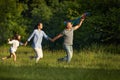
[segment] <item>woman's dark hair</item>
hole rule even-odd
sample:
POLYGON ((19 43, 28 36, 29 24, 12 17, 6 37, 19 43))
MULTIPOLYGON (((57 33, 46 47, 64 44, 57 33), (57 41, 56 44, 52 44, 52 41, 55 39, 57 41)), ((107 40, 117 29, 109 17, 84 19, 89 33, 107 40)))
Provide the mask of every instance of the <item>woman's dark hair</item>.
POLYGON ((38 25, 35 25, 34 29, 38 29, 38 25))
POLYGON ((34 29, 38 29, 38 26, 42 23, 40 22, 36 24, 34 28, 34 29))

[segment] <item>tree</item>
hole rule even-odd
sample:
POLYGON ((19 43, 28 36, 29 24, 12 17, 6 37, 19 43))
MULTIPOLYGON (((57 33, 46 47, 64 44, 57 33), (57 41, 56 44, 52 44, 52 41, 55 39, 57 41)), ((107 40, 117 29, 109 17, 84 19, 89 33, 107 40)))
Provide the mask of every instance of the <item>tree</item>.
POLYGON ((25 34, 25 25, 21 24, 23 19, 22 18, 21 13, 23 10, 23 5, 19 3, 17 3, 17 0, 1 0, 0 5, 1 9, 0 10, 0 18, 1 16, 0 22, 0 26, 1 30, 0 28, 0 34, 4 34, 2 35, 0 35, 1 44, 2 43, 4 43, 7 39, 8 38, 13 36, 11 35, 15 35, 13 34, 18 33, 24 36, 25 34))

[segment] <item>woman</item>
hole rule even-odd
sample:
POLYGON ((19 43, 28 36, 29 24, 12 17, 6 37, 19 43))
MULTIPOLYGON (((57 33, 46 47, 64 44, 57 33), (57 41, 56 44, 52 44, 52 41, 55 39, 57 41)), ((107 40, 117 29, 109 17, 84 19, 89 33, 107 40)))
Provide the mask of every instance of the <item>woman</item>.
POLYGON ((31 58, 36 58, 36 64, 38 62, 40 58, 43 58, 42 45, 41 45, 43 37, 48 40, 51 40, 42 29, 43 28, 43 24, 42 23, 38 23, 37 25, 37 29, 34 29, 33 33, 31 35, 26 42, 25 45, 26 46, 29 41, 33 38, 34 38, 33 41, 32 47, 34 48, 36 55, 33 57, 31 58))

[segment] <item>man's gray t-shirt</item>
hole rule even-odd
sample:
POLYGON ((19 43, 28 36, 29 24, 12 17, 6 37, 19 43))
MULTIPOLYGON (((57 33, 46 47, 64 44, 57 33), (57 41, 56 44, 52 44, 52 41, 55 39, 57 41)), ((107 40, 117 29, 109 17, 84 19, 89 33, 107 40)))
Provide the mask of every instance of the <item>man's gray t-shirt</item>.
POLYGON ((72 32, 74 32, 74 28, 70 29, 72 30, 66 30, 68 29, 62 30, 64 31, 60 33, 64 36, 64 45, 73 45, 73 37, 74 33, 72 32))

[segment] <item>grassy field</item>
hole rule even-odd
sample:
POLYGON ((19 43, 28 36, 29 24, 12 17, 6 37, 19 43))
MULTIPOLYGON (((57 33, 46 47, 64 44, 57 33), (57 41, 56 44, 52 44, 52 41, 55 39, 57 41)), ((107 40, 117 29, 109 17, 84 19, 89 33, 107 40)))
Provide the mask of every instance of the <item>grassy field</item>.
MULTIPOLYGON (((19 47, 19 48, 16 54, 17 54, 17 62, 15 63, 14 64, 13 59, 10 59, 3 61, 1 59, 0 64, 0 80, 120 80, 120 60, 119 47, 114 48, 114 47, 109 46, 103 47, 104 46, 95 47, 97 46, 92 46, 92 48, 86 48, 79 51, 74 51, 74 54, 71 62, 70 63, 62 62, 57 62, 57 58, 62 57, 66 54, 65 53, 63 50, 55 51, 44 50, 44 58, 39 61, 39 63, 35 64, 35 60, 30 60, 29 56, 34 55, 34 52, 32 48, 30 47, 19 47)), ((9 54, 9 47, 3 46, 1 47, 0 48, 0 58, 9 54)))

